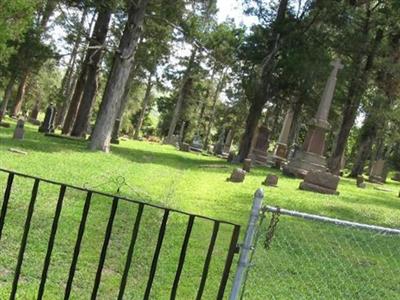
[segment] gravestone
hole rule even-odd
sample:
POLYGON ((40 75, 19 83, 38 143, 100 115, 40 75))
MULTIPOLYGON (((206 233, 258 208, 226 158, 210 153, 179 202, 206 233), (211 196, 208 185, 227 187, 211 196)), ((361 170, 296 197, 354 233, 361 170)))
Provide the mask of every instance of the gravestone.
POLYGON ((203 146, 202 140, 200 136, 197 134, 194 138, 191 145, 190 150, 192 150, 196 152, 202 152, 203 146))
POLYGON ((392 178, 393 182, 394 181, 400 182, 400 172, 396 172, 392 178))
POLYGON ((262 125, 257 128, 257 129, 256 133, 253 138, 250 152, 250 156, 255 164, 264 166, 267 165, 268 159, 268 153, 267 153, 269 146, 269 130, 267 126, 266 125, 262 125))
POLYGON ((277 187, 278 181, 278 176, 270 174, 266 176, 266 178, 262 184, 266 186, 277 187))
POLYGON ((22 140, 24 137, 24 123, 25 123, 23 119, 19 119, 16 125, 16 127, 13 135, 13 139, 22 140))
POLYGON ((190 152, 190 145, 187 143, 182 143, 180 146, 180 151, 186 152, 190 152))
POLYGON ((253 160, 248 158, 246 159, 245 159, 243 163, 243 167, 242 169, 247 172, 250 172, 252 161, 253 160))
POLYGON ((246 172, 245 170, 238 168, 237 168, 233 170, 230 177, 227 180, 227 181, 239 183, 239 182, 243 182, 245 178, 246 172))
POLYGON ((114 144, 118 144, 120 143, 119 138, 120 126, 121 124, 120 119, 116 119, 114 123, 112 134, 111 138, 110 143, 114 144))
POLYGON ((373 164, 369 175, 369 181, 373 183, 383 184, 384 182, 384 177, 383 179, 385 168, 385 160, 381 159, 378 159, 380 160, 376 160, 373 164))
POLYGON ((339 176, 337 176, 327 172, 317 170, 319 171, 309 171, 306 175, 303 182, 300 183, 299 189, 304 190, 325 194, 339 195, 337 188, 340 180, 339 176))
POLYGON ((343 68, 343 65, 341 64, 339 58, 330 64, 334 67, 327 82, 317 111, 309 127, 302 149, 296 152, 294 156, 283 169, 285 174, 295 176, 300 178, 304 178, 308 172, 317 170, 326 171, 327 167, 326 159, 324 156, 326 132, 331 129, 328 121, 329 113, 332 104, 333 96, 336 84, 338 71, 343 68))
POLYGON ((39 128, 39 132, 48 133, 54 133, 55 128, 54 123, 56 115, 56 108, 51 104, 47 107, 44 120, 39 128))
POLYGON ((357 176, 356 183, 357 187, 361 188, 365 188, 366 186, 366 185, 364 181, 364 177, 362 176, 357 176))

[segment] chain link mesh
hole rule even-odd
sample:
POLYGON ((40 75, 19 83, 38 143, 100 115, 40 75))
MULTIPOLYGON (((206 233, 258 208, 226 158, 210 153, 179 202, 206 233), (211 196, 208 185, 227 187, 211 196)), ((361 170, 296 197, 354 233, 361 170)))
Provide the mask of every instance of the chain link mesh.
POLYGON ((248 275, 243 299, 400 299, 400 235, 390 235, 363 229, 339 226, 332 223, 301 219, 290 216, 267 213, 268 222, 260 228, 261 235, 266 237, 265 242, 257 245, 252 261, 252 267, 248 275))

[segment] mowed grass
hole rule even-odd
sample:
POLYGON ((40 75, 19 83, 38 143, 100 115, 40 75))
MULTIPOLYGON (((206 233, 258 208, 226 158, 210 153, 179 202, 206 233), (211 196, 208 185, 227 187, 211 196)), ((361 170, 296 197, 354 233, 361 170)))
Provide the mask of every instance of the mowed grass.
MULTIPOLYGON (((265 204, 366 223, 400 228, 400 200, 397 196, 400 183, 390 182, 383 186, 387 191, 376 190, 371 183, 366 189, 356 189, 354 180, 343 178, 339 186, 340 196, 328 196, 298 190, 299 180, 281 176, 279 171, 263 168, 254 168, 242 184, 229 183, 226 179, 234 166, 214 157, 180 152, 169 146, 132 141, 122 141, 120 145, 113 146, 110 154, 88 151, 84 142, 46 137, 37 132, 37 128, 26 124, 26 135, 23 141, 12 140, 13 124, 11 129, 0 128, 0 167, 15 171, 110 193, 118 193, 130 198, 228 221, 242 225, 242 239, 254 193, 268 173, 280 174, 279 187, 265 189, 265 204), (29 154, 25 155, 8 152, 8 148, 17 148, 29 154)), ((289 218, 278 226, 276 244, 272 244, 271 250, 258 249, 254 259, 255 265, 250 272, 246 299, 291 298, 339 298, 344 295, 343 286, 351 276, 351 288, 347 290, 349 298, 393 298, 400 293, 400 269, 396 258, 400 257, 400 238, 387 239, 364 232, 350 232, 346 229, 329 227, 329 234, 319 225, 289 218), (343 262, 350 256, 356 259, 359 252, 368 260, 364 268, 350 273, 339 273, 344 268, 328 261, 330 256, 320 253, 330 253, 334 247, 342 249, 343 262), (382 284, 378 289, 376 280, 366 280, 361 274, 379 274, 382 284), (386 267, 389 254, 394 263, 386 272, 374 272, 386 267), (354 248, 352 241, 360 244, 354 248), (366 252, 365 247, 374 249, 366 252)), ((33 299, 37 292, 59 190, 57 186, 44 183, 40 185, 18 289, 19 299, 33 299)), ((45 299, 62 299, 85 198, 84 192, 67 189, 47 280, 45 299)), ((89 299, 91 293, 111 206, 111 200, 95 194, 92 201, 71 295, 71 299, 89 299)), ((14 184, 0 247, 0 299, 8 298, 33 183, 31 179, 17 178, 14 184)), ((99 291, 99 299, 116 299, 138 205, 120 201, 117 211, 99 291)), ((126 299, 141 299, 146 285, 163 212, 154 208, 145 208, 126 289, 126 299)), ((187 216, 171 212, 150 299, 168 299, 174 279, 188 219, 187 216)), ((196 219, 191 236, 185 263, 177 295, 177 299, 195 299, 213 226, 212 222, 196 219)), ((204 293, 204 299, 215 299, 222 273, 232 230, 230 225, 221 225, 204 293)), ((0 187, 3 192, 8 176, 0 171, 0 187)))

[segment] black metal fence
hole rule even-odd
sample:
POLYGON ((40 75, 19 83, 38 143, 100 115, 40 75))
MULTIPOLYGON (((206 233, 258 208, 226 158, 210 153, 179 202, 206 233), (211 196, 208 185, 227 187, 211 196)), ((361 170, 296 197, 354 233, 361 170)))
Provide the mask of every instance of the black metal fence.
POLYGON ((16 266, 6 266, 13 269, 13 280, 9 283, 11 287, 9 299, 15 299, 17 294, 25 252, 26 252, 32 217, 34 213, 40 183, 44 183, 59 186, 58 198, 54 213, 39 285, 37 292, 37 299, 42 299, 46 288, 46 282, 51 264, 53 249, 58 229, 65 196, 67 190, 73 190, 83 192, 86 196, 75 242, 68 274, 62 298, 69 299, 70 297, 76 271, 86 224, 90 211, 92 196, 96 194, 106 197, 112 201, 99 258, 95 277, 91 293, 91 299, 96 299, 99 293, 99 287, 102 280, 102 274, 118 206, 121 201, 137 206, 136 214, 131 231, 128 249, 122 253, 126 259, 119 285, 118 299, 123 299, 126 288, 133 257, 141 254, 134 251, 138 236, 144 210, 148 207, 156 208, 162 212, 162 220, 158 231, 158 235, 144 292, 143 299, 149 299, 154 282, 169 216, 171 212, 189 217, 188 218, 173 283, 170 289, 170 299, 175 299, 179 285, 193 227, 197 219, 201 219, 211 223, 213 227, 205 257, 200 259, 204 260, 201 277, 198 283, 193 282, 197 290, 196 299, 201 299, 203 295, 211 262, 216 244, 217 236, 221 225, 229 225, 232 229, 230 240, 220 281, 218 286, 217 299, 222 299, 225 292, 233 259, 238 249, 237 245, 240 229, 239 225, 202 216, 130 199, 120 196, 96 191, 31 176, 0 168, 0 172, 8 176, 0 213, 0 259, 3 254, 1 250, 2 246, 2 234, 4 225, 7 224, 7 219, 12 212, 9 208, 11 203, 10 198, 13 192, 19 192, 13 190, 13 183, 17 177, 32 179, 33 184, 23 229, 22 237, 18 252, 16 266))

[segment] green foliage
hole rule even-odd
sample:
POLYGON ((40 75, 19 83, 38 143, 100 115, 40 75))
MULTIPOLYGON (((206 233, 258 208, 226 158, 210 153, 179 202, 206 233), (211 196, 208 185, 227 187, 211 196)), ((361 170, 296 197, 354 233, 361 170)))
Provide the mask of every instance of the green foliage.
POLYGON ((35 9, 44 1, 40 0, 15 0, 11 1, 7 0, 0 0, 0 65, 3 65, 16 50, 15 45, 22 39, 24 34, 32 23, 35 9))

